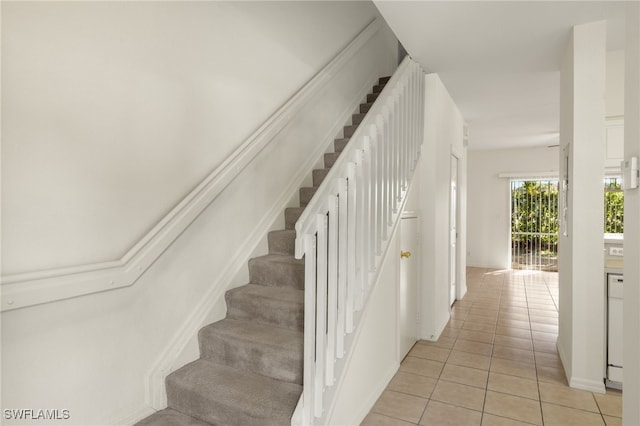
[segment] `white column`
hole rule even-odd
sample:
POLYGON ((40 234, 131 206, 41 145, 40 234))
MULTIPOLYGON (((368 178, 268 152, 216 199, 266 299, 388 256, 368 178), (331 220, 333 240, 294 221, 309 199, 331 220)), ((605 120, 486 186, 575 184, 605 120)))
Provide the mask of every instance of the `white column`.
MULTIPOLYGON (((623 354, 624 367, 623 372, 624 387, 623 398, 623 424, 628 426, 640 424, 640 354, 640 264, 638 260, 640 256, 640 189, 625 191, 624 255, 625 260, 624 271, 624 297, 623 318, 624 326, 623 337, 624 341, 623 354)), ((626 66, 625 81, 625 159, 640 155, 640 5, 636 1, 628 4, 627 9, 625 62, 626 66)))
POLYGON ((606 22, 602 21, 573 27, 572 37, 566 52, 561 71, 560 162, 560 180, 566 180, 568 190, 561 192, 561 208, 566 206, 566 213, 560 212, 561 224, 559 243, 560 317, 558 347, 570 386, 596 392, 604 392, 605 304, 603 241, 604 226, 603 207, 604 135, 606 69, 606 22))

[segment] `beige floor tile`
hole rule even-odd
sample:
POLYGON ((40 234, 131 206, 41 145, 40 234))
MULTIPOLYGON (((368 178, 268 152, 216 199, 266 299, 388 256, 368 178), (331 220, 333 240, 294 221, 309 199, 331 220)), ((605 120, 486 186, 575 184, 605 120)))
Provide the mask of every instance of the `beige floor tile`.
POLYGON ((512 304, 506 305, 501 304, 500 308, 500 312, 508 312, 527 315, 529 311, 526 307, 516 306, 512 304))
POLYGON ((416 374, 406 373, 399 370, 389 384, 388 389, 428 399, 431 395, 432 392, 435 387, 437 381, 436 379, 416 374))
POLYGON ((530 329, 530 325, 529 321, 522 321, 506 319, 499 319, 498 322, 498 326, 501 327, 508 327, 524 329, 528 330, 530 329))
POLYGON ((533 331, 531 332, 533 340, 536 340, 550 342, 557 342, 557 334, 555 333, 550 333, 538 331, 533 331))
POLYGON ((449 356, 450 349, 434 346, 421 345, 417 344, 411 350, 408 355, 410 356, 427 359, 444 362, 449 356))
POLYGON ((510 347, 527 350, 533 350, 533 344, 531 339, 527 339, 510 336, 496 335, 494 340, 494 344, 497 345, 510 347))
POLYGON ((594 413, 561 406, 547 403, 542 403, 543 418, 545 426, 556 426, 579 425, 604 425, 604 423, 601 415, 594 413))
POLYGON ((517 420, 502 417, 487 413, 483 413, 482 422, 482 426, 529 426, 530 423, 521 422, 517 420))
POLYGON ((491 358, 487 356, 465 352, 453 350, 448 358, 447 363, 473 368, 485 370, 489 369, 491 358))
POLYGON ((496 335, 503 335, 521 338, 527 339, 531 339, 531 331, 527 329, 508 327, 498 325, 496 328, 496 335))
POLYGON ((539 382, 543 382, 556 384, 566 386, 568 386, 568 384, 564 370, 562 367, 536 366, 537 374, 539 382))
POLYGON ((473 426, 481 424, 482 413, 480 412, 431 400, 429 402, 420 422, 421 425, 430 426, 453 426, 466 425, 473 426))
POLYGON ((528 379, 536 379, 536 369, 534 364, 528 363, 524 363, 506 359, 494 358, 491 361, 490 371, 493 372, 520 377, 528 379))
POLYGON ((448 327, 458 329, 462 328, 465 322, 464 320, 450 319, 447 325, 448 327))
POLYGON ((437 379, 439 376, 444 364, 443 362, 436 361, 419 358, 408 356, 403 361, 400 367, 400 371, 407 373, 417 374, 437 379))
POLYGON ((476 323, 489 324, 495 326, 497 322, 497 317, 493 317, 483 316, 479 315, 469 314, 465 320, 465 322, 472 322, 476 323))
POLYGON ((603 416, 606 426, 622 426, 622 419, 618 417, 603 415, 603 416))
POLYGON ((550 316, 538 316, 530 315, 529 317, 529 321, 541 324, 559 325, 559 320, 557 316, 552 317, 550 316))
POLYGON ((493 333, 484 332, 480 331, 466 330, 462 329, 458 334, 458 338, 466 340, 475 341, 485 343, 493 343, 494 335, 493 333))
POLYGON ((484 411, 488 413, 521 421, 538 425, 542 425, 542 417, 540 411, 540 405, 538 401, 520 397, 491 391, 487 391, 487 393, 484 407, 484 411))
POLYGON ((521 314, 509 312, 501 312, 498 317, 500 320, 504 319, 508 320, 529 321, 529 315, 527 314, 521 314))
POLYGON ((552 312, 557 312, 557 310, 555 306, 555 304, 544 304, 528 303, 528 305, 529 309, 540 310, 544 310, 552 312))
POLYGON ((496 327, 495 323, 487 323, 470 320, 464 321, 463 330, 479 331, 491 334, 495 333, 494 332, 496 327))
POLYGON ((557 319, 558 317, 558 312, 556 311, 546 310, 532 309, 528 309, 528 310, 530 317, 548 317, 557 319))
POLYGON ((587 411, 600 412, 593 395, 591 392, 575 389, 552 383, 540 382, 539 385, 540 395, 541 401, 587 411))
POLYGON ((487 385, 488 371, 457 365, 447 363, 444 367, 439 380, 446 380, 452 382, 458 383, 481 388, 486 388, 487 385))
POLYGON ((426 399, 389 390, 385 390, 372 409, 373 412, 402 420, 416 424, 418 423, 426 406, 428 400, 426 399))
POLYGON ((457 338, 447 337, 441 337, 436 341, 421 340, 416 344, 421 344, 425 345, 441 347, 451 349, 455 343, 456 339, 457 338))
POLYGON ((437 401, 474 410, 482 410, 484 398, 485 398, 485 391, 486 390, 470 386, 439 380, 432 394, 431 399, 437 401))
POLYGON ((441 334, 441 338, 444 337, 456 338, 458 335, 460 331, 460 329, 457 329, 449 327, 445 327, 445 328, 441 334))
POLYGON ((502 374, 500 373, 490 372, 487 389, 493 391, 514 395, 537 400, 539 399, 538 384, 536 380, 502 374))
POLYGON ((541 323, 531 322, 530 325, 532 331, 540 331, 544 332, 557 334, 558 332, 558 325, 550 324, 545 324, 541 323))
POLYGON ((454 350, 472 353, 488 356, 490 356, 493 348, 493 344, 471 341, 458 338, 453 348, 454 350))
POLYGON ((360 425, 362 426, 413 426, 415 423, 410 423, 399 419, 390 417, 376 413, 370 412, 360 425))
POLYGON ((558 354, 556 353, 535 352, 535 357, 536 365, 548 366, 552 367, 561 368, 562 364, 561 360, 558 354))
POLYGON ((557 347, 555 342, 533 341, 534 349, 536 352, 540 352, 551 353, 557 354, 557 347))
POLYGON ((613 391, 607 391, 607 394, 594 394, 596 401, 601 413, 605 415, 616 417, 622 417, 622 393, 613 391))
POLYGON ((530 350, 521 349, 510 347, 504 346, 494 345, 492 356, 495 358, 501 358, 513 360, 521 362, 534 362, 534 352, 530 350))

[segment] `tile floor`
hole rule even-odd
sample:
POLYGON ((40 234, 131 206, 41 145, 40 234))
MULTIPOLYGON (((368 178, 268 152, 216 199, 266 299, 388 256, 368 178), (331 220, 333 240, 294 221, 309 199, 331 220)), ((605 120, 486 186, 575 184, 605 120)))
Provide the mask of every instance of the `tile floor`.
POLYGON ((606 395, 569 388, 555 345, 558 327, 558 288, 557 273, 522 271, 498 271, 469 267, 467 279, 468 292, 464 298, 454 304, 450 321, 437 342, 419 341, 402 362, 399 370, 363 422, 362 426, 395 425, 399 426, 422 425, 621 425, 622 393, 608 389, 606 395))

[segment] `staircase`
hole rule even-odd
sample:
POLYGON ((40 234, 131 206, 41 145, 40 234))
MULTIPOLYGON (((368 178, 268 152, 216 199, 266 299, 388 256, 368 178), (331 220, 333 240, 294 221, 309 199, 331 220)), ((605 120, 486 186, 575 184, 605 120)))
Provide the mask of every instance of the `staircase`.
POLYGON ((296 222, 389 79, 385 77, 380 79, 352 119, 352 124, 344 127, 343 137, 334 141, 335 152, 324 154, 324 168, 313 170, 313 186, 299 189, 300 207, 285 209, 285 229, 268 233, 269 254, 248 260, 250 283, 227 292, 225 296, 228 309, 226 318, 203 328, 199 331, 200 358, 170 374, 166 379, 168 408, 139 421, 138 426, 160 425, 164 426, 235 425, 289 425, 302 391, 303 364, 304 286, 304 260, 298 260, 293 257, 296 233, 294 227, 296 222))

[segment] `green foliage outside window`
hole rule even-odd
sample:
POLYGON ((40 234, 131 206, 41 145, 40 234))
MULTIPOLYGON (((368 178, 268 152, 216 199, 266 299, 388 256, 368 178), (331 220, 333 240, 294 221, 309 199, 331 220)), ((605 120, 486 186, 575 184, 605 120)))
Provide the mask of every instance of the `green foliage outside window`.
POLYGON ((621 182, 620 178, 605 178, 605 190, 604 194, 605 200, 605 209, 604 213, 605 223, 605 233, 623 233, 624 213, 624 194, 621 187, 621 182))
POLYGON ((548 180, 546 181, 512 181, 512 214, 511 221, 512 243, 518 245, 520 249, 530 250, 536 247, 542 247, 544 251, 557 252, 558 232, 558 185, 556 180, 548 180))

